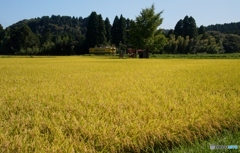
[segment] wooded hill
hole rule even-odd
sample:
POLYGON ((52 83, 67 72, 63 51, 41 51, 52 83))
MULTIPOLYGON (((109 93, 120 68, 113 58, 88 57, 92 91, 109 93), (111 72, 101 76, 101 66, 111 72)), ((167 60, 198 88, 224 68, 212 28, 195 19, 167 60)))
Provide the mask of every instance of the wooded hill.
POLYGON ((235 22, 237 23, 228 23, 220 24, 210 25, 206 27, 206 31, 218 31, 222 33, 225 33, 236 34, 240 35, 240 22, 235 22))
MULTIPOLYGON (((136 32, 136 27, 132 28, 137 24, 141 25, 140 21, 127 19, 122 16, 116 16, 112 24, 110 22, 108 18, 102 19, 102 15, 95 12, 92 12, 87 18, 78 17, 60 16, 52 15, 51 17, 47 16, 42 16, 44 17, 20 21, 4 29, 0 26, 0 54, 23 55, 64 55, 87 54, 90 47, 101 46, 114 46, 119 47, 119 43, 123 44, 125 48, 130 47, 144 47, 137 43, 142 38, 135 34, 136 32)), ((178 21, 174 29, 170 30, 165 34, 159 31, 162 29, 155 31, 155 34, 161 34, 165 37, 159 37, 162 41, 151 48, 150 52, 155 53, 190 54, 199 53, 227 53, 240 52, 240 22, 235 23, 210 25, 206 27, 203 26, 197 27, 194 17, 185 16, 185 18, 178 21)), ((162 23, 162 18, 160 18, 159 25, 162 23)))
POLYGON ((88 18, 84 18, 80 17, 78 18, 66 16, 58 16, 52 15, 51 17, 47 16, 44 16, 40 18, 36 18, 28 20, 23 20, 16 23, 8 27, 4 30, 4 34, 3 42, 4 40, 4 45, 3 49, 1 53, 9 54, 42 54, 65 55, 76 54, 76 52, 81 45, 85 38, 86 32, 87 30, 88 18))

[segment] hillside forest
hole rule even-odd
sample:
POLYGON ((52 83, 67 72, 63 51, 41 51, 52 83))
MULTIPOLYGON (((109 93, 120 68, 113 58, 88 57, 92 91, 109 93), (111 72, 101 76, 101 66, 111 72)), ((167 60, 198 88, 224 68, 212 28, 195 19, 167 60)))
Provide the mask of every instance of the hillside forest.
POLYGON ((202 25, 198 27, 194 18, 187 15, 178 21, 173 29, 161 29, 161 25, 164 19, 161 16, 163 12, 156 13, 153 5, 149 8, 143 9, 139 16, 134 20, 126 18, 122 15, 116 16, 112 24, 109 19, 110 18, 103 19, 101 14, 93 12, 87 17, 75 17, 55 15, 22 20, 4 29, 0 23, 0 54, 5 55, 72 55, 89 54, 89 47, 95 47, 114 46, 118 48, 120 44, 126 48, 149 49, 150 53, 161 54, 188 54, 207 53, 211 54, 230 53, 240 52, 240 22, 220 24, 205 26, 202 25), (140 45, 145 43, 145 46, 140 45))

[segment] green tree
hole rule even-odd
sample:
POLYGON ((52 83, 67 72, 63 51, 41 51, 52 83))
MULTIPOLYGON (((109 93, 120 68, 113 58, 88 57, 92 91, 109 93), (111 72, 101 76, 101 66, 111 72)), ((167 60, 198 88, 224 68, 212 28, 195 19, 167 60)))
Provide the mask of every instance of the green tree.
POLYGON ((40 44, 40 42, 37 36, 33 33, 29 27, 26 24, 22 26, 23 27, 13 29, 11 32, 11 40, 12 46, 11 44, 12 49, 13 49, 17 52, 23 54, 35 54, 35 51, 33 50, 30 52, 28 52, 29 48, 35 48, 37 50, 36 48, 38 48, 40 44))
POLYGON ((183 20, 181 18, 177 23, 174 29, 174 33, 177 39, 178 36, 183 36, 184 34, 183 24, 183 20))
POLYGON ((98 24, 98 16, 96 12, 92 12, 89 17, 89 19, 87 27, 86 37, 85 41, 86 49, 90 48, 91 47, 95 47, 98 43, 98 37, 97 37, 99 32, 97 31, 99 31, 98 24))
POLYGON ((131 39, 130 37, 131 44, 138 48, 149 50, 152 52, 159 52, 165 45, 167 41, 167 40, 163 34, 162 33, 161 29, 159 29, 159 27, 162 23, 163 22, 163 18, 161 18, 161 14, 164 12, 155 13, 155 6, 153 5, 149 8, 143 9, 140 13, 140 15, 136 17, 136 21, 131 23, 130 31, 131 39))
POLYGON ((225 50, 226 53, 229 53, 240 52, 240 36, 239 36, 235 34, 225 34, 225 36, 223 42, 223 46, 225 50))
POLYGON ((178 36, 177 40, 178 46, 178 51, 177 49, 178 53, 183 54, 185 51, 185 47, 186 49, 185 43, 184 45, 185 41, 184 38, 182 36, 178 36))
POLYGON ((126 33, 127 35, 126 30, 126 20, 121 14, 119 21, 119 25, 117 26, 119 26, 118 30, 120 31, 118 31, 119 37, 119 42, 123 43, 121 44, 126 44, 126 33))
POLYGON ((190 40, 188 35, 184 40, 183 51, 184 54, 190 53, 189 52, 188 48, 190 40))
POLYGON ((27 25, 25 25, 21 27, 18 31, 19 36, 20 40, 19 38, 21 48, 25 49, 34 47, 38 47, 40 42, 39 43, 39 39, 36 36, 27 25))
POLYGON ((198 34, 197 28, 195 20, 192 16, 188 17, 189 16, 185 16, 183 20, 181 19, 178 21, 175 27, 174 33, 177 39, 178 36, 183 36, 185 39, 188 35, 191 38, 195 38, 198 34))
POLYGON ((168 38, 167 44, 165 45, 164 49, 164 53, 172 54, 177 53, 177 51, 178 47, 177 42, 175 38, 175 35, 171 34, 170 34, 168 38))
POLYGON ((1 24, 0 25, 0 42, 3 38, 4 32, 4 30, 1 24))
POLYGON ((131 21, 129 18, 126 20, 126 45, 129 46, 130 45, 129 42, 129 32, 131 21))
POLYGON ((191 16, 190 17, 188 20, 189 25, 188 30, 187 36, 186 34, 185 37, 188 36, 191 38, 196 38, 198 34, 198 29, 197 28, 195 19, 191 16))
POLYGON ((97 44, 96 44, 97 46, 106 45, 106 30, 104 20, 103 20, 101 15, 98 15, 98 19, 97 22, 98 20, 97 26, 98 24, 97 37, 97 44))
POLYGON ((3 33, 3 41, 2 39, 3 44, 2 49, 0 54, 14 54, 14 50, 12 49, 11 34, 10 28, 6 28, 3 33))
POLYGON ((112 43, 116 45, 117 46, 119 46, 120 41, 119 37, 120 39, 119 34, 119 20, 118 16, 116 16, 113 22, 112 28, 111 29, 112 39, 112 43))
POLYGON ((166 37, 169 38, 170 38, 170 35, 174 35, 174 31, 175 30, 171 29, 167 32, 166 37))
POLYGON ((52 33, 50 28, 46 28, 43 33, 41 39, 41 44, 45 43, 46 42, 51 42, 53 37, 52 33))
POLYGON ((106 18, 105 21, 106 35, 106 40, 110 45, 112 37, 111 32, 111 26, 110 22, 108 18, 106 18))
POLYGON ((125 18, 121 15, 120 18, 117 16, 115 17, 111 31, 112 37, 112 43, 118 47, 119 47, 119 43, 121 42, 122 44, 126 44, 127 40, 127 22, 125 18))
POLYGON ((189 36, 189 32, 190 26, 189 17, 187 16, 185 16, 183 20, 183 35, 184 37, 189 36))
POLYGON ((3 44, 4 34, 4 30, 1 24, 0 25, 0 54, 3 53, 3 44))
POLYGON ((223 43, 226 39, 226 34, 224 34, 218 31, 207 31, 202 37, 202 39, 208 39, 209 36, 213 36, 216 40, 216 43, 219 44, 219 45, 221 49, 220 48, 220 53, 224 53, 225 51, 225 47, 224 49, 223 43))
POLYGON ((201 25, 198 30, 198 33, 199 35, 207 33, 206 32, 205 27, 202 25, 201 25))

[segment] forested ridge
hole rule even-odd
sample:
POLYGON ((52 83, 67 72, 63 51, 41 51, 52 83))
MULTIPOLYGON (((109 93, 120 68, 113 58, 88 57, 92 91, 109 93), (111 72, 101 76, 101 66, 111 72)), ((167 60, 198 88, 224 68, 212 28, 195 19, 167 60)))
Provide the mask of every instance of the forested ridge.
POLYGON ((154 6, 143 11, 143 13, 149 13, 149 17, 145 18, 139 15, 135 20, 128 19, 121 15, 115 17, 113 23, 110 23, 109 18, 103 19, 101 15, 93 11, 87 18, 55 15, 49 16, 44 16, 40 18, 36 18, 20 21, 4 29, 0 24, 0 54, 10 55, 65 55, 88 54, 88 50, 90 47, 101 46, 114 46, 119 47, 120 42, 125 48, 133 47, 134 48, 149 49, 151 53, 178 54, 215 53, 229 53, 240 52, 240 22, 234 23, 229 23, 206 26, 202 25, 198 27, 195 20, 192 16, 186 16, 178 21, 173 29, 169 30, 159 29, 159 27, 163 21, 161 17, 162 12, 158 13, 154 13, 154 6), (141 23, 144 18, 146 25, 141 23), (146 29, 151 29, 151 31, 147 31, 146 29), (146 31, 146 33, 141 31, 146 31))
POLYGON ((1 54, 28 54, 51 55, 69 55, 79 53, 81 52, 76 52, 84 41, 87 29, 88 18, 63 16, 59 16, 52 15, 51 17, 47 16, 44 16, 40 18, 36 18, 28 20, 23 20, 16 23, 8 27, 3 31, 3 35, 2 40, 3 46, 1 49, 1 54))
POLYGON ((206 27, 206 30, 209 31, 218 31, 222 33, 227 33, 236 34, 240 35, 240 22, 231 22, 233 23, 228 23, 220 24, 210 25, 206 27))

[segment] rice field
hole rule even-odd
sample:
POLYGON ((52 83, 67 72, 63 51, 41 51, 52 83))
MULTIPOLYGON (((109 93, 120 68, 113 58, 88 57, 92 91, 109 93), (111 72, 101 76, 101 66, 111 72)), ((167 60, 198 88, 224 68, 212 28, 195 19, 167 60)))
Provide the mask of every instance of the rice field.
POLYGON ((240 59, 120 59, 109 59, 101 57, 76 57, 32 58, 0 58, 0 152, 42 152, 46 153, 95 152, 153 152, 157 150, 165 150, 183 144, 201 141, 220 134, 223 130, 236 131, 240 129, 240 59))

